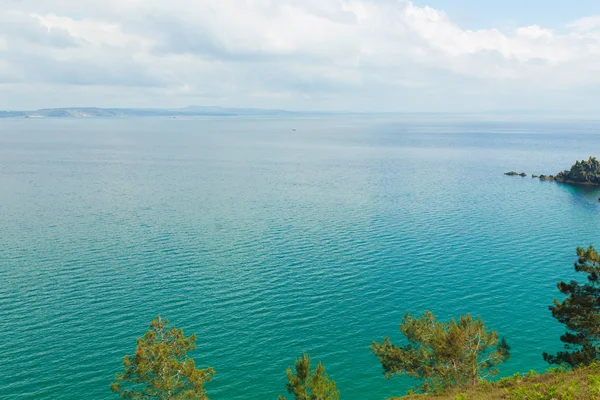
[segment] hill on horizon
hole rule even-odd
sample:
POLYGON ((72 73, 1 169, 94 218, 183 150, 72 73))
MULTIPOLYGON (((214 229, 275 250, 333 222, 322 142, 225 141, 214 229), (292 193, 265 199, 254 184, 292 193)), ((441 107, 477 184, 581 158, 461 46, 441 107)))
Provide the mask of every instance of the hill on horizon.
POLYGON ((277 109, 239 108, 231 108, 216 106, 198 106, 192 105, 183 108, 173 109, 149 108, 112 108, 90 107, 73 107, 47 108, 35 110, 15 111, 0 111, 0 118, 20 117, 31 118, 57 118, 116 117, 149 116, 166 116, 170 117, 183 116, 221 116, 282 115, 305 114, 300 112, 294 112, 277 109))

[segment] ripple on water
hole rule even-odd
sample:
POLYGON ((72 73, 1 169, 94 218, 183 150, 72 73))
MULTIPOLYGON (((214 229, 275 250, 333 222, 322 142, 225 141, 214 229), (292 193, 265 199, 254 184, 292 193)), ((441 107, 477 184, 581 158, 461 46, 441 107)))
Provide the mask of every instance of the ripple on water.
POLYGON ((285 390, 285 370, 303 350, 324 362, 346 399, 383 399, 406 390, 408 381, 384 379, 369 344, 388 335, 399 341, 398 324, 406 310, 417 314, 429 308, 442 319, 473 312, 506 337, 515 351, 503 374, 545 368, 540 352, 557 348, 560 329, 546 308, 556 294, 555 281, 571 278, 574 246, 599 242, 597 195, 531 179, 513 179, 501 175, 507 169, 550 173, 589 155, 589 149, 600 148, 600 140, 588 122, 553 123, 444 120, 348 119, 239 119, 68 121, 1 121, 0 126, 0 159, 7 172, 0 175, 0 215, 4 219, 0 254, 0 362, 9 373, 0 376, 1 399, 49 399, 112 398, 108 386, 126 353, 131 353, 153 316, 163 315, 198 337, 197 364, 214 366, 218 374, 207 388, 212 399, 274 398, 285 390), (292 136, 283 134, 292 123, 299 131, 292 136))

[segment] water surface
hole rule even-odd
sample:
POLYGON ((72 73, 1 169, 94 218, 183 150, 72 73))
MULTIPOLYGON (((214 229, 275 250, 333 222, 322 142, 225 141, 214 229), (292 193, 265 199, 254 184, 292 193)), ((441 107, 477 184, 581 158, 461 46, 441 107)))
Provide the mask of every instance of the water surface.
POLYGON ((369 353, 370 342, 388 336, 399 342, 398 324, 405 312, 430 310, 443 319, 469 312, 479 316, 506 337, 514 352, 502 374, 546 368, 540 353, 558 349, 561 329, 546 309, 557 294, 556 281, 573 278, 572 264, 576 245, 600 244, 598 189, 502 175, 508 170, 553 174, 590 155, 600 155, 600 123, 596 121, 473 118, 426 115, 385 117, 247 118, 46 120, 0 119, 0 313, 0 390, 1 399, 113 399, 108 386, 152 318, 159 313, 198 337, 197 363, 216 368, 216 379, 206 386, 211 400, 273 399, 285 390, 285 369, 304 350, 323 362, 346 400, 381 399, 404 392, 410 383, 402 379, 385 380, 376 358, 369 353))

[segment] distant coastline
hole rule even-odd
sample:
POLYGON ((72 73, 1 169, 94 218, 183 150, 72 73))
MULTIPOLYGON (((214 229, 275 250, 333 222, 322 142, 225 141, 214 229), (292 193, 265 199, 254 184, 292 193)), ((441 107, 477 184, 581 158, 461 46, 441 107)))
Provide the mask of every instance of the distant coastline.
POLYGON ((52 108, 25 111, 0 111, 0 118, 98 118, 133 117, 174 117, 197 116, 277 116, 308 114, 306 113, 274 109, 234 108, 195 106, 176 109, 132 108, 110 108, 88 107, 52 108))

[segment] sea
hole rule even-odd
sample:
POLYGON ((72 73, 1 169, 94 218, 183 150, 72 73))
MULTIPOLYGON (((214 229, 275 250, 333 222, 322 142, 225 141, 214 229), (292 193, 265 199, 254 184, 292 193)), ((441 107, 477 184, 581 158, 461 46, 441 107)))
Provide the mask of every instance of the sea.
POLYGON ((600 245, 600 189, 531 179, 531 174, 556 174, 579 160, 600 155, 600 120, 553 116, 400 114, 396 115, 349 115, 88 119, 2 119, 0 127, 0 399, 113 399, 109 386, 153 318, 159 315, 197 338, 197 349, 191 353, 199 367, 213 367, 217 375, 205 387, 210 400, 274 399, 286 392, 286 369, 305 351, 335 380, 343 400, 384 399, 402 394, 417 382, 404 377, 385 378, 370 345, 389 336, 393 343, 404 344, 398 326, 406 312, 416 315, 430 309, 440 321, 470 313, 505 337, 512 349, 511 359, 500 367, 500 376, 547 369, 541 353, 560 351, 563 327, 553 319, 547 307, 559 296, 557 281, 586 278, 573 270, 576 246, 600 245), (511 170, 527 172, 527 178, 503 175, 511 170))

